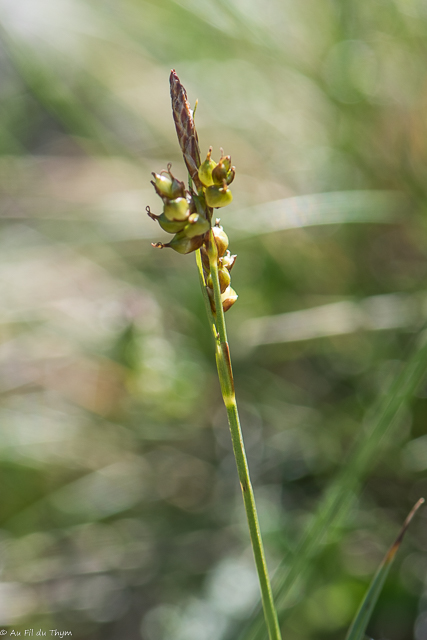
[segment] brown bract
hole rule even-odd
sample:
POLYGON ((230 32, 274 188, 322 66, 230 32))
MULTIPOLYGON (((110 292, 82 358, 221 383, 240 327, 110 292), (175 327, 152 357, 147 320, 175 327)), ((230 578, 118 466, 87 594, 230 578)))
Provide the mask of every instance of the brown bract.
POLYGON ((176 70, 172 70, 170 76, 170 85, 173 116, 177 133, 178 139, 187 169, 196 187, 201 189, 201 184, 198 175, 198 169, 200 165, 200 152, 197 133, 194 122, 193 113, 188 102, 186 90, 181 83, 175 71, 176 70))

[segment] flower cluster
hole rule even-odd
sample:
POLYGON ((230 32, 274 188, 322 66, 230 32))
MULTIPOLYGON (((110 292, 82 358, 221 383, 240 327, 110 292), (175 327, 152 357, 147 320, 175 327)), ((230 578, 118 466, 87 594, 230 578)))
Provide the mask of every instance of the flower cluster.
POLYGON ((153 186, 163 202, 163 211, 160 216, 153 214, 148 206, 146 210, 149 216, 158 222, 161 228, 174 236, 169 243, 152 243, 155 248, 169 247, 182 254, 187 254, 200 249, 203 269, 203 277, 213 313, 215 314, 214 278, 218 277, 222 306, 225 313, 239 297, 230 285, 230 273, 236 258, 228 249, 228 238, 218 221, 212 226, 213 209, 225 207, 233 200, 229 186, 235 178, 235 168, 231 166, 231 156, 225 156, 221 148, 221 157, 218 163, 211 159, 212 147, 209 148, 205 161, 201 163, 197 132, 195 127, 193 113, 188 102, 187 94, 176 73, 173 69, 170 76, 172 110, 179 143, 189 175, 189 190, 185 189, 184 183, 176 179, 171 172, 171 165, 159 174, 153 173, 153 186), (216 252, 210 244, 210 237, 215 239, 216 252))
MULTIPOLYGON (((214 208, 224 207, 232 201, 232 195, 229 187, 235 176, 235 168, 231 166, 231 157, 224 155, 221 148, 221 157, 218 164, 211 159, 212 147, 210 147, 205 161, 200 165, 196 176, 199 184, 198 193, 185 189, 184 183, 175 178, 171 171, 171 165, 159 174, 153 172, 152 183, 156 192, 163 201, 163 212, 159 215, 153 214, 148 206, 146 210, 149 216, 158 222, 161 228, 175 237, 168 243, 152 243, 155 248, 171 248, 182 254, 187 254, 201 248, 202 262, 207 291, 213 312, 215 312, 215 307, 212 278, 210 268, 208 251, 209 247, 209 233, 214 208)), ((217 247, 218 260, 217 264, 223 310, 228 310, 237 299, 237 294, 230 286, 230 272, 237 257, 228 251, 228 238, 217 220, 212 229, 217 247)))
MULTIPOLYGON (((226 234, 217 219, 215 224, 212 229, 217 249, 218 259, 217 265, 218 269, 218 278, 220 286, 222 307, 225 313, 234 303, 238 297, 235 291, 230 285, 231 279, 230 272, 234 264, 237 257, 236 255, 231 255, 228 246, 229 242, 226 234)), ((215 314, 215 306, 212 277, 210 267, 208 248, 207 243, 201 247, 201 256, 206 287, 212 310, 215 314)))
POLYGON ((221 158, 217 164, 211 159, 212 149, 210 146, 206 159, 200 166, 198 170, 198 175, 199 179, 202 184, 207 206, 211 208, 221 208, 231 203, 232 197, 231 191, 228 187, 234 179, 235 175, 235 168, 231 166, 231 156, 224 157, 223 151, 221 148, 221 158))
POLYGON ((187 254, 201 247, 206 233, 210 227, 210 221, 203 196, 198 196, 194 192, 186 191, 184 183, 176 179, 171 172, 171 166, 168 164, 168 169, 159 174, 153 173, 154 179, 152 183, 157 193, 163 201, 163 211, 160 216, 153 214, 148 206, 146 210, 151 219, 157 220, 162 229, 168 233, 175 234, 172 240, 168 244, 158 243, 153 245, 158 248, 169 247, 182 254, 187 254))

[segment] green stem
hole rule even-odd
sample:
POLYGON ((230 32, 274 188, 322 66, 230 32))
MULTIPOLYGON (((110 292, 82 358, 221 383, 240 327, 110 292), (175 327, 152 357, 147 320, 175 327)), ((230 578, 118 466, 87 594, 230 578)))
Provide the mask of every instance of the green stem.
POLYGON ((215 320, 212 313, 209 297, 207 293, 205 280, 204 275, 202 262, 200 248, 196 252, 196 261, 198 269, 199 276, 199 280, 202 292, 205 305, 206 311, 214 338, 215 340, 217 333, 215 324, 215 320))
MULTIPOLYGON (((251 483, 234 389, 234 384, 223 309, 222 308, 220 286, 218 276, 218 257, 216 245, 212 231, 210 235, 209 251, 210 269, 213 285, 215 305, 215 312, 214 319, 217 332, 216 337, 216 361, 222 394, 227 413, 235 459, 242 492, 243 498, 260 586, 263 609, 270 640, 281 640, 281 635, 271 589, 259 524, 254 495, 251 483)), ((204 281, 200 258, 197 259, 201 276, 201 285, 204 281)), ((209 308, 208 316, 212 318, 209 308)))

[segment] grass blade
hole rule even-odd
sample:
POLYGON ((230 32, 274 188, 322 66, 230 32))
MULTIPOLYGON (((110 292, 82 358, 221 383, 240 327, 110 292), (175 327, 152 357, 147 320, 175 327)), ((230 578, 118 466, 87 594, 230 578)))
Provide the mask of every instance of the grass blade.
POLYGON ((363 640, 366 630, 368 624, 375 606, 378 599, 392 563, 403 539, 405 533, 413 517, 421 505, 425 502, 424 498, 420 498, 407 517, 396 539, 387 552, 372 581, 367 591, 358 611, 348 632, 345 640, 363 640))

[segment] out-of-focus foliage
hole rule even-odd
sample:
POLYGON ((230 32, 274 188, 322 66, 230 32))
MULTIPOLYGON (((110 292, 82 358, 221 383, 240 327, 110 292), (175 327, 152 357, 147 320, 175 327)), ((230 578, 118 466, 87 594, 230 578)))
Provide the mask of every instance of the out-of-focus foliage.
MULTIPOLYGON (((272 570, 298 545, 311 514, 337 474, 371 407, 406 360, 427 317, 427 234, 426 5, 420 0, 375 0, 371 2, 212 0, 85 2, 81 0, 1 0, 0 64, 1 316, 0 420, 1 538, 0 625, 16 629, 68 629, 80 639, 213 640, 236 637, 257 601, 258 589, 194 258, 152 249, 150 242, 164 238, 145 212, 146 204, 159 213, 149 174, 172 162, 175 175, 186 179, 170 111, 168 75, 175 67, 193 102, 199 98, 196 120, 202 151, 223 146, 237 168, 233 203, 221 218, 238 258, 232 278, 240 300, 227 315, 237 391, 262 528, 272 570)), ((307 584, 303 579, 288 605, 284 634, 294 640, 342 638, 378 565, 413 502, 427 490, 427 390, 422 386, 376 457, 362 494, 349 496, 348 515, 316 556, 307 584)), ((427 630, 425 513, 421 512, 408 534, 367 631, 375 638, 424 640, 427 630)))
POLYGON ((363 640, 366 636, 366 630, 372 616, 373 611, 377 603, 392 564, 395 558, 397 552, 403 540, 406 531, 414 515, 421 505, 425 502, 425 498, 420 498, 409 513, 396 539, 390 547, 376 572, 362 601, 355 617, 346 635, 346 640, 363 640))

